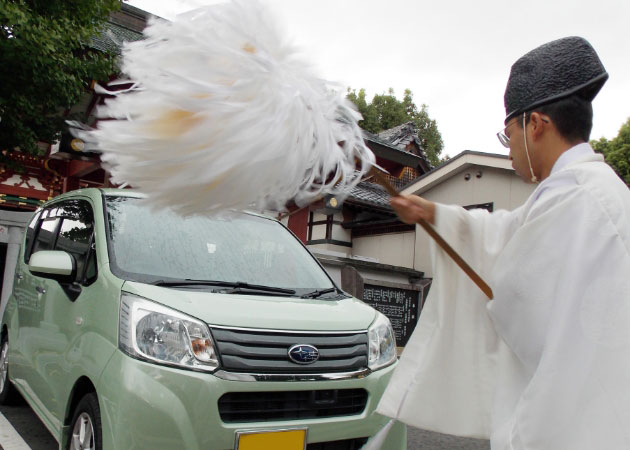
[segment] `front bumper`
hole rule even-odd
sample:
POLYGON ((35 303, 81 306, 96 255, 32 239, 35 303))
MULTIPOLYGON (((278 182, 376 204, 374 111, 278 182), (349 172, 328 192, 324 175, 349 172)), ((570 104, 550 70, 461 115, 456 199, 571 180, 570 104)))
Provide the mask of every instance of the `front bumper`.
MULTIPOLYGON (((280 429, 308 427, 308 443, 325 442, 367 437, 374 434, 389 420, 373 412, 391 376, 394 366, 374 372, 363 378, 332 381, 230 381, 219 378, 211 374, 177 369, 148 363, 131 358, 118 350, 108 364, 97 386, 97 391, 101 410, 103 434, 103 449, 124 449, 141 448, 164 449, 182 448, 190 449, 234 450, 236 431, 280 429), (362 413, 356 415, 313 419, 266 421, 241 423, 224 423, 220 417, 217 402, 222 395, 229 392, 294 391, 363 388, 368 392, 367 405, 362 413)), ((397 424, 390 432, 385 447, 389 450, 402 450, 406 448, 406 430, 403 424, 397 424)))

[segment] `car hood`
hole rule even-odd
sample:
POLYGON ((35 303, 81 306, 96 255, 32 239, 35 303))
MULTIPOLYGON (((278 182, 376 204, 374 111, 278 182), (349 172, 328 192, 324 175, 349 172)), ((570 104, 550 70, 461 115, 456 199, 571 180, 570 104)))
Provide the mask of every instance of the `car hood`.
POLYGON ((332 299, 303 299, 291 297, 212 293, 207 291, 188 288, 169 288, 128 281, 123 286, 122 291, 143 297, 192 316, 212 325, 233 327, 273 329, 303 331, 341 331, 366 330, 375 318, 375 310, 356 298, 332 299))

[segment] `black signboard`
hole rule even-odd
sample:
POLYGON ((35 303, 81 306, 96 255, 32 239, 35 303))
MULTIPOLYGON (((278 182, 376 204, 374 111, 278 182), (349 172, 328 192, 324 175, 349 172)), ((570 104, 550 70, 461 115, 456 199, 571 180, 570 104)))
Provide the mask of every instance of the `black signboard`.
POLYGON ((365 284, 363 291, 363 301, 367 303, 388 317, 392 324, 396 338, 397 346, 405 346, 415 327, 419 316, 420 300, 421 291, 410 290, 369 284, 365 284))

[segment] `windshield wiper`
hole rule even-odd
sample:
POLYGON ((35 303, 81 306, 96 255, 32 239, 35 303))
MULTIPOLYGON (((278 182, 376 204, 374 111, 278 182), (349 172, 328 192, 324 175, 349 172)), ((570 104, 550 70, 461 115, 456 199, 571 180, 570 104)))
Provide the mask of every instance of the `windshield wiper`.
POLYGON ((294 290, 265 286, 247 285, 249 286, 237 286, 230 289, 224 290, 220 293, 227 294, 234 294, 238 293, 247 294, 253 294, 268 295, 273 294, 287 296, 291 296, 296 293, 294 290))
POLYGON ((337 288, 333 287, 331 288, 314 290, 314 291, 301 295, 301 298, 316 298, 328 293, 337 292, 337 288))
POLYGON ((255 291, 267 293, 274 293, 292 295, 297 292, 294 290, 276 287, 252 284, 244 282, 233 282, 214 280, 206 280, 185 279, 181 280, 175 280, 171 281, 159 280, 151 284, 165 287, 188 286, 211 286, 233 288, 221 292, 228 294, 235 293, 255 293, 255 291))

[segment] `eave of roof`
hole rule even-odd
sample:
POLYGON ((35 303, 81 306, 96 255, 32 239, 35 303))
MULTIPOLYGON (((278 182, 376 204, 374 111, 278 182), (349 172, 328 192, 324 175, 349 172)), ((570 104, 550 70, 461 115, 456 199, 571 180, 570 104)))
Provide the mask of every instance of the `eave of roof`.
POLYGON ((159 17, 149 12, 133 6, 129 4, 125 3, 122 3, 121 8, 122 11, 128 13, 128 14, 137 16, 145 19, 149 19, 151 17, 159 17))
POLYGON ((363 130, 363 136, 367 146, 373 151, 376 156, 391 161, 393 161, 405 167, 420 168, 424 170, 431 167, 429 162, 424 158, 401 149, 382 140, 372 133, 363 130))
POLYGON ((99 34, 91 38, 90 47, 103 52, 108 52, 117 55, 121 55, 122 46, 124 42, 132 42, 140 40, 143 38, 143 34, 139 32, 130 29, 118 24, 110 22, 106 22, 103 31, 99 34))
POLYGON ((424 272, 417 271, 413 269, 370 261, 362 260, 355 257, 351 258, 324 253, 321 249, 314 248, 310 250, 322 264, 326 264, 338 266, 350 266, 372 270, 376 270, 381 272, 385 271, 389 271, 408 275, 412 277, 420 279, 424 277, 424 272))
POLYGON ((470 150, 466 150, 443 163, 431 171, 424 174, 404 186, 400 191, 401 194, 422 193, 445 180, 458 173, 466 167, 473 165, 477 165, 513 171, 510 161, 507 155, 474 151, 470 150))
POLYGON ((371 208, 376 208, 389 213, 393 211, 389 203, 390 196, 382 186, 368 181, 362 181, 350 191, 349 195, 345 201, 346 203, 371 208))
POLYGON ((142 29, 133 27, 128 23, 121 21, 121 17, 127 17, 137 19, 141 24, 145 24, 152 17, 160 18, 152 14, 139 8, 123 3, 121 6, 121 10, 111 15, 105 24, 103 30, 97 36, 93 36, 89 44, 93 48, 100 51, 113 53, 120 56, 123 43, 128 41, 131 42, 141 40, 143 37, 142 29))

